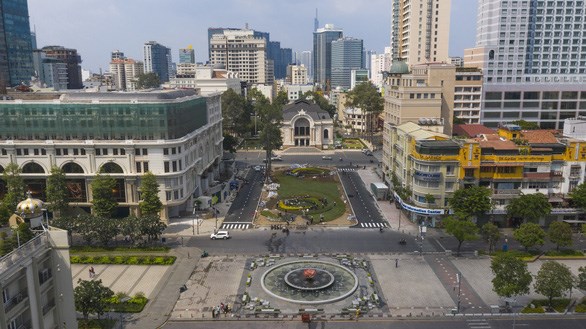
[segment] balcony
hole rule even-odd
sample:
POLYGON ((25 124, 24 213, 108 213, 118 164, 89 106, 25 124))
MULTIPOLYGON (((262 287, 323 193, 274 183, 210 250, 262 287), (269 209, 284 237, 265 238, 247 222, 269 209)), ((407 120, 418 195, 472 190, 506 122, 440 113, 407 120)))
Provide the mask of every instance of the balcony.
POLYGON ((521 193, 521 191, 517 189, 493 189, 493 194, 496 195, 520 195, 521 193))
POLYGON ((50 268, 48 268, 41 271, 40 270, 38 274, 39 276, 39 284, 42 285, 50 279, 52 278, 52 272, 50 268))
POLYGON ((24 289, 11 298, 6 302, 4 304, 6 314, 7 313, 12 309, 22 302, 24 299, 28 297, 28 294, 26 289, 24 289))
POLYGON ((42 311, 43 315, 46 315, 49 311, 55 307, 55 301, 54 299, 51 299, 42 307, 42 311))

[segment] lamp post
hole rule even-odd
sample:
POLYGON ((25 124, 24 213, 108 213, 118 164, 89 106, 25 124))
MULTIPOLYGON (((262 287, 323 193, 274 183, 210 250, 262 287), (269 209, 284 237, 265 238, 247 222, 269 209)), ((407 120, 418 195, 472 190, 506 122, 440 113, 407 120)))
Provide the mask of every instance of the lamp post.
POLYGON ((457 305, 457 312, 460 313, 461 295, 461 273, 457 273, 458 292, 457 305))

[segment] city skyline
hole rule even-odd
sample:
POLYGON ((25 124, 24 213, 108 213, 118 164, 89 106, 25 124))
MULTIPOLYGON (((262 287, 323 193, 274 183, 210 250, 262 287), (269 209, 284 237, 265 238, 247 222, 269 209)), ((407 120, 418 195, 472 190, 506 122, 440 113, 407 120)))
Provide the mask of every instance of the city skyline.
MULTIPOLYGON (((116 2, 112 0, 61 0, 58 5, 40 0, 28 0, 31 25, 31 29, 36 31, 38 46, 59 45, 77 49, 83 60, 82 67, 97 73, 101 69, 107 72, 111 51, 118 49, 131 58, 142 60, 142 49, 145 42, 153 40, 170 47, 174 62, 178 62, 178 49, 193 44, 197 63, 207 61, 207 28, 212 27, 235 27, 244 28, 247 23, 251 29, 271 33, 271 40, 280 40, 282 47, 290 48, 299 53, 311 49, 316 7, 319 12, 320 27, 330 23, 344 30, 344 35, 363 39, 365 49, 382 53, 385 47, 390 46, 390 28, 391 4, 389 0, 372 0, 367 6, 350 0, 334 1, 303 0, 294 4, 262 0, 243 0, 197 1, 180 0, 163 4, 154 0, 116 2), (229 12, 224 8, 235 8, 229 12), (72 17, 71 12, 79 13, 72 17)), ((476 1, 464 0, 452 0, 452 13, 450 41, 450 56, 463 56, 463 49, 474 46, 475 40, 476 1)))

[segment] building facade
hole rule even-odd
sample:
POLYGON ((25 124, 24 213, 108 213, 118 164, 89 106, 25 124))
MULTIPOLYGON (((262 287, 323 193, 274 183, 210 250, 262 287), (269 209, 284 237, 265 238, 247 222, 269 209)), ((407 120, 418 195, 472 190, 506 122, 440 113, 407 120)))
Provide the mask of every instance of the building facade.
MULTIPOLYGON (((35 197, 43 200, 47 177, 54 165, 65 171, 69 192, 69 204, 91 212, 91 182, 98 172, 110 175, 116 180, 117 187, 111 196, 119 203, 118 216, 137 214, 139 198, 138 189, 141 176, 148 171, 156 175, 160 186, 159 196, 164 205, 161 216, 164 220, 184 212, 192 212, 195 198, 211 191, 212 186, 219 175, 219 168, 222 151, 222 138, 220 94, 203 97, 197 95, 193 89, 135 93, 108 93, 100 92, 88 93, 48 94, 45 100, 31 100, 21 99, 0 102, 0 109, 5 120, 1 123, 0 164, 4 169, 9 163, 17 163, 22 170, 22 176, 35 197)), ((218 195, 219 199, 223 200, 224 195, 218 195)))
POLYGON ((186 48, 179 49, 179 63, 182 64, 195 64, 195 52, 192 46, 190 45, 186 48))
POLYGON ((161 83, 169 81, 170 76, 171 72, 172 63, 171 50, 155 41, 149 41, 144 44, 144 73, 155 73, 159 78, 161 83))
POLYGON ((41 88, 51 88, 54 90, 67 90, 68 84, 67 66, 63 61, 53 58, 48 58, 42 50, 36 49, 33 52, 33 63, 35 74, 35 79, 34 84, 41 88))
POLYGON ((340 87, 347 90, 351 88, 351 74, 353 70, 363 69, 365 66, 363 40, 349 37, 345 37, 331 42, 331 87, 334 88, 340 87))
POLYGON ((70 264, 68 235, 66 231, 54 228, 49 228, 10 253, 0 259, 0 288, 2 292, 3 302, 0 306, 0 328, 56 328, 60 327, 77 328, 77 324, 70 264))
POLYGON ((332 118, 316 104, 306 100, 299 100, 287 105, 283 109, 283 122, 281 127, 281 131, 283 142, 283 148, 296 147, 315 147, 319 149, 332 149, 334 144, 334 127, 332 118))
POLYGON ((427 62, 448 61, 448 53, 451 7, 451 0, 393 0, 391 3, 392 12, 391 29, 391 43, 393 59, 401 58, 405 60, 408 65, 412 65, 427 62))
POLYGON ((460 119, 461 123, 472 124, 476 124, 480 123, 481 102, 483 82, 481 69, 475 68, 465 68, 456 66, 456 71, 454 95, 454 117, 460 119))
POLYGON ((180 72, 179 68, 183 67, 182 74, 179 74, 164 86, 173 89, 196 89, 200 95, 205 96, 223 92, 229 89, 234 90, 237 94, 241 94, 241 81, 236 73, 223 69, 215 68, 211 66, 195 65, 189 69, 183 66, 187 64, 181 64, 177 67, 180 72))
POLYGON ((67 89, 83 89, 83 82, 81 72, 81 56, 78 54, 76 49, 67 48, 60 46, 47 46, 42 48, 42 51, 45 53, 46 57, 56 59, 61 61, 66 64, 67 71, 68 85, 67 89))
POLYGON ((268 60, 267 40, 263 38, 256 37, 254 30, 224 30, 222 34, 214 34, 210 40, 210 63, 213 65, 223 65, 225 69, 237 73, 239 78, 251 84, 272 84, 274 75, 272 74, 274 63, 268 60))
POLYGON ((343 33, 341 29, 336 29, 333 24, 326 24, 324 28, 319 29, 313 33, 313 79, 314 83, 322 87, 326 87, 327 90, 331 89, 332 52, 332 42, 343 37, 343 33))
POLYGON ((126 91, 132 91, 136 90, 136 83, 139 75, 144 74, 144 63, 128 58, 122 59, 113 59, 110 63, 110 71, 113 75, 115 84, 117 90, 126 91))
POLYGON ((287 75, 286 82, 287 84, 298 85, 304 85, 308 83, 308 71, 306 66, 302 64, 300 65, 289 65, 287 68, 287 75))
POLYGON ((466 66, 475 66, 482 69, 485 83, 483 92, 482 115, 482 124, 495 128, 502 124, 518 120, 524 120, 537 123, 544 129, 563 129, 564 120, 582 115, 586 110, 586 103, 582 104, 580 92, 584 90, 583 86, 586 81, 586 26, 582 23, 586 9, 585 1, 527 1, 479 0, 476 48, 466 49, 464 61, 466 66))
POLYGON ((19 85, 22 83, 28 83, 33 75, 32 41, 27 0, 0 0, 0 93, 4 93, 5 88, 19 85))

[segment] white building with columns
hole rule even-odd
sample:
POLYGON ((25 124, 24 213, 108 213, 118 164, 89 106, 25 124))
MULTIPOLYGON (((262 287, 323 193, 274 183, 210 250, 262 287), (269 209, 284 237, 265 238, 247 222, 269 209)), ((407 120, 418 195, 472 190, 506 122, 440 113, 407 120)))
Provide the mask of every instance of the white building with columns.
POLYGON ((281 129, 283 140, 283 148, 296 147, 315 147, 319 149, 332 149, 334 144, 334 126, 333 121, 328 112, 324 111, 315 103, 305 100, 299 100, 287 105, 283 109, 283 123, 281 129))

